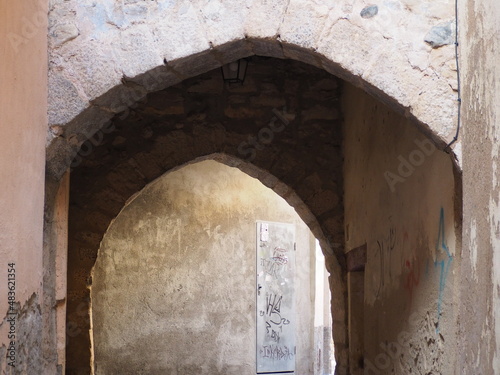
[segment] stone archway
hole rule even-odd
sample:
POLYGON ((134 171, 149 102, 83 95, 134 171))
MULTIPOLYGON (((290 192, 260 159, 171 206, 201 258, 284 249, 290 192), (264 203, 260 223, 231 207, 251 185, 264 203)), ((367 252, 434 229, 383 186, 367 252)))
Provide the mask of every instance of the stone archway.
POLYGON ((83 145, 73 164, 69 218, 68 309, 67 322, 74 327, 75 336, 68 338, 67 365, 69 371, 85 373, 90 360, 89 341, 88 292, 87 285, 91 284, 90 272, 96 258, 100 242, 111 221, 119 212, 127 200, 148 183, 164 173, 195 160, 210 158, 240 169, 272 189, 293 207, 320 241, 327 254, 327 267, 331 274, 331 283, 335 286, 332 301, 334 312, 334 340, 339 371, 344 373, 347 365, 346 300, 343 243, 342 172, 340 98, 341 81, 325 72, 301 63, 290 61, 255 58, 251 63, 246 83, 241 86, 224 86, 218 69, 149 95, 145 100, 121 115, 83 145))
MULTIPOLYGON (((411 4, 368 7, 350 2, 319 6, 312 1, 279 3, 255 2, 250 7, 214 2, 210 4, 168 4, 133 2, 119 4, 109 1, 86 3, 66 1, 52 3, 50 14, 49 131, 47 145, 47 258, 51 258, 51 196, 59 179, 76 159, 79 166, 73 174, 73 187, 83 189, 74 196, 73 212, 89 223, 77 230, 78 258, 83 264, 90 263, 104 229, 126 200, 155 175, 204 155, 222 153, 241 158, 238 147, 247 140, 249 128, 226 139, 227 131, 216 122, 209 126, 194 122, 189 131, 174 128, 149 144, 143 153, 132 150, 138 158, 127 159, 127 138, 147 139, 148 129, 143 135, 125 128, 114 131, 116 122, 134 118, 148 97, 165 88, 182 85, 186 80, 240 58, 257 55, 305 62, 354 84, 413 121, 423 133, 442 148, 454 135, 455 101, 455 80, 453 38, 436 40, 431 31, 449 29, 453 14, 452 3, 418 7, 411 4), (162 153, 161 146, 176 147, 180 144, 183 153, 162 153), (107 171, 101 168, 99 157, 110 163, 107 171), (97 201, 105 213, 90 210, 97 201), (80 164, 78 160, 88 153, 90 158, 80 164), (162 162, 149 163, 152 154, 162 162), (85 192, 83 188, 91 186, 101 189, 85 192)), ((305 198, 310 187, 325 182, 302 164, 295 164, 297 156, 287 150, 280 152, 281 163, 276 161, 276 152, 269 158, 259 150, 253 163, 270 174, 264 183, 269 186, 277 179, 284 183, 278 193, 284 197, 292 189, 299 198, 294 207, 307 206, 334 249, 338 262, 343 263, 343 235, 333 233, 332 228, 342 227, 341 213, 328 214, 337 199, 340 183, 335 187, 328 186, 305 198), (292 172, 299 172, 297 180, 290 179, 292 172)), ((326 156, 318 159, 323 166, 336 154, 332 164, 340 169, 339 140, 329 155, 327 149, 314 151, 314 155, 324 152, 326 156)), ((87 310, 84 305, 74 306, 72 321, 85 323, 87 310)), ((87 273, 74 270, 82 292, 89 281, 87 273)), ((326 129, 323 124, 316 128, 305 129, 300 135, 307 138, 311 131, 322 137, 326 129)), ((347 331, 336 330, 337 342, 347 344, 347 331)), ((319 120, 329 121, 338 119, 327 110, 319 120)), ((267 120, 262 119, 252 131, 268 127, 267 120)), ((85 294, 69 292, 68 298, 85 299, 85 294)), ((342 358, 337 362, 347 364, 347 352, 337 351, 342 358)), ((47 286, 54 282, 49 268, 46 272, 47 286)), ((304 152, 302 156, 310 161, 312 153, 304 152)), ((89 348, 82 344, 83 354, 89 348)), ((175 115, 175 104, 170 115, 175 115)))
POLYGON ((47 153, 49 173, 58 178, 66 170, 81 144, 104 125, 108 120, 150 93, 162 89, 240 58, 255 55, 298 60, 325 70, 367 91, 420 125, 423 132, 443 146, 454 134, 456 76, 451 22, 455 16, 452 3, 416 6, 409 3, 366 7, 360 3, 345 2, 318 6, 313 0, 274 3, 256 1, 246 8, 236 3, 208 2, 167 4, 134 1, 121 4, 108 0, 97 3, 70 1, 54 2, 50 12, 49 132, 47 153), (449 37, 437 39, 440 33, 449 37))

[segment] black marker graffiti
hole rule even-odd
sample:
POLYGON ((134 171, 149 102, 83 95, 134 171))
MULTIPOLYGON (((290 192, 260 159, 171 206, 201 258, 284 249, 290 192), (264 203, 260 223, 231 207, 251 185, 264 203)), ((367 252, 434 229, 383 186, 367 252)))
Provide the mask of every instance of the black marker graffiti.
POLYGON ((288 346, 272 345, 265 345, 260 349, 260 353, 263 358, 268 358, 274 360, 278 360, 278 361, 282 360, 284 361, 293 359, 295 353, 295 349, 289 348, 288 346))

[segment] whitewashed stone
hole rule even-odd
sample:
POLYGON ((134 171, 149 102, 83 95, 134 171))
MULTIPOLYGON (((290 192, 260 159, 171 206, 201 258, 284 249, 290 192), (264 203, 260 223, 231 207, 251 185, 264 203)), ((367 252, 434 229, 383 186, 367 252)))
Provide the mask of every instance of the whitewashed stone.
POLYGON ((79 31, 76 25, 72 23, 65 24, 59 24, 49 31, 49 43, 52 45, 57 46, 62 44, 75 38, 79 35, 79 31))
POLYGON ((324 25, 327 19, 330 8, 326 5, 317 4, 313 1, 297 0, 291 0, 288 6, 283 23, 279 30, 280 39, 284 42, 298 46, 312 49, 316 47, 316 42, 319 38, 324 25))
POLYGON ((58 124, 65 125, 73 118, 83 111, 87 106, 87 101, 85 97, 81 97, 73 83, 66 79, 59 73, 50 69, 48 77, 49 87, 53 88, 48 93, 48 120, 50 124, 54 125, 58 124))
POLYGON ((251 0, 198 0, 196 3, 200 12, 202 21, 205 25, 207 36, 213 46, 218 46, 236 40, 245 39, 245 21, 248 15, 252 2, 251 0))
POLYGON ((189 56, 206 50, 210 48, 210 44, 207 31, 205 25, 201 20, 200 11, 196 6, 187 1, 176 2, 171 8, 164 9, 154 20, 149 22, 148 26, 151 32, 155 37, 155 43, 163 56, 167 61, 171 61, 189 56))
POLYGON ((245 34, 251 38, 267 38, 274 39, 278 36, 280 24, 277 20, 283 20, 289 1, 287 0, 278 0, 274 1, 260 0, 254 0, 246 20, 245 29, 245 34))

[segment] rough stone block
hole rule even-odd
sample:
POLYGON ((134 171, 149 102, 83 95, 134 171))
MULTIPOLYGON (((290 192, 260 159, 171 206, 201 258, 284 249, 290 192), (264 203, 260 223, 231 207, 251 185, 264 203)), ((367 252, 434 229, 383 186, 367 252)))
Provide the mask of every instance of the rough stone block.
POLYGON ((129 83, 116 86, 98 98, 94 100, 93 104, 114 113, 119 113, 125 111, 129 108, 145 98, 147 94, 147 90, 143 86, 130 82, 129 83))
POLYGON ((281 19, 282 21, 289 2, 288 0, 277 0, 273 1, 257 0, 252 2, 252 6, 246 19, 245 32, 247 36, 254 38, 276 38, 280 25, 281 19))
POLYGON ((254 55, 254 51, 252 50, 252 46, 246 38, 242 40, 234 41, 220 45, 214 47, 213 52, 217 59, 222 65, 230 63, 241 59, 250 57, 254 55))
POLYGON ((168 61, 178 60, 201 52, 209 50, 211 46, 209 42, 205 24, 201 22, 199 14, 200 10, 195 4, 188 2, 178 2, 170 8, 162 9, 162 12, 149 21, 149 25, 156 38, 158 49, 164 58, 168 61))
POLYGON ((316 67, 321 67, 321 63, 319 58, 316 52, 312 49, 308 49, 289 43, 283 42, 282 44, 283 52, 286 58, 292 59, 294 60, 303 62, 316 67))
POLYGON ((61 74, 53 69, 49 69, 48 83, 51 88, 48 93, 48 119, 49 125, 65 124, 84 110, 88 105, 87 98, 81 97, 75 85, 61 74))
MULTIPOLYGON (((119 37, 111 41, 106 52, 109 54, 111 52, 113 63, 118 63, 123 76, 128 77, 134 77, 163 64, 164 54, 157 45, 152 33, 150 25, 134 25, 134 27, 124 30, 120 33, 119 37)), ((116 67, 110 66, 111 69, 116 67)))
POLYGON ((191 85, 187 88, 187 92, 193 93, 216 94, 222 94, 224 87, 224 81, 219 77, 215 77, 213 76, 207 79, 205 78, 191 85))
MULTIPOLYGON (((363 30, 353 25, 349 19, 339 19, 329 20, 325 26, 325 30, 317 44, 317 52, 325 56, 330 61, 334 62, 340 69, 345 70, 348 76, 361 76, 367 63, 369 62, 373 54, 379 53, 380 49, 379 43, 375 43, 371 40, 371 37, 366 35, 363 30)), ((346 78, 345 74, 341 78, 346 78)), ((353 80, 352 77, 349 81, 353 80)))
POLYGON ((337 120, 339 117, 338 109, 330 107, 324 107, 318 105, 314 107, 306 110, 301 111, 301 119, 305 122, 313 120, 337 120))
POLYGON ((224 1, 212 1, 198 0, 197 4, 203 21, 205 26, 207 37, 215 48, 216 47, 232 41, 241 40, 245 38, 245 26, 250 7, 245 6, 245 4, 238 0, 224 1))
POLYGON ((279 30, 280 40, 288 44, 308 49, 312 49, 316 47, 316 43, 326 22, 330 9, 326 4, 319 5, 311 2, 300 0, 291 0, 288 5, 282 24, 279 30))
POLYGON ((51 64, 51 68, 56 70, 63 71, 64 77, 70 77, 74 85, 86 95, 89 101, 94 99, 100 96, 115 86, 119 85, 123 76, 120 69, 116 69, 116 67, 122 65, 116 57, 116 49, 111 49, 100 41, 96 40, 84 40, 82 36, 82 42, 68 48, 63 48, 60 52, 65 53, 65 58, 51 64))
POLYGON ((253 106, 258 106, 269 107, 280 108, 285 105, 286 105, 286 100, 282 97, 280 97, 266 96, 261 95, 256 97, 252 97, 250 100, 250 104, 253 106))
POLYGON ((211 70, 215 69, 221 66, 220 62, 217 58, 213 51, 207 50, 194 55, 184 58, 176 59, 176 60, 167 62, 167 66, 172 69, 173 72, 181 78, 184 79, 190 78, 204 73, 211 70))
POLYGON ((424 41, 432 46, 432 48, 438 48, 447 45, 455 43, 455 33, 453 28, 454 22, 450 20, 450 22, 441 23, 431 28, 425 37, 424 41))
POLYGON ((283 197, 290 192, 291 188, 282 182, 277 183, 273 189, 277 194, 283 197))
POLYGON ((57 24, 49 30, 49 46, 56 47, 61 45, 71 40, 76 38, 80 34, 77 26, 73 23, 65 23, 61 24, 57 24))
POLYGON ((278 58, 283 59, 285 58, 281 44, 278 39, 267 39, 249 38, 248 40, 251 46, 253 53, 260 56, 265 56, 278 58))
POLYGON ((325 190, 320 192, 316 194, 311 198, 306 201, 312 212, 318 217, 328 211, 336 208, 339 203, 340 199, 337 193, 329 190, 325 190))
POLYGON ((182 78, 171 69, 164 65, 162 65, 145 72, 136 76, 132 78, 127 78, 127 81, 136 83, 142 86, 149 92, 161 90, 174 85, 182 81, 182 78))
POLYGON ((259 109, 244 107, 231 107, 229 106, 225 108, 224 112, 227 117, 233 119, 237 119, 254 118, 261 117, 263 113, 263 110, 259 109))

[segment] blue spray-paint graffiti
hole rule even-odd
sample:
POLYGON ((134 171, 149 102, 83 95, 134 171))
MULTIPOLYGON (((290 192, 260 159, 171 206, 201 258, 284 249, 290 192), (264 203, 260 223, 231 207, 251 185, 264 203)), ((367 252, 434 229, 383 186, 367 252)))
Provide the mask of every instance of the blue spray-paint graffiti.
POLYGON ((436 333, 439 333, 439 323, 442 309, 442 305, 444 290, 446 285, 446 281, 448 274, 453 258, 448 247, 446 243, 445 229, 444 218, 444 210, 445 209, 441 208, 439 226, 438 237, 436 245, 436 249, 437 253, 436 256, 435 267, 438 267, 440 271, 439 287, 439 291, 437 307, 437 314, 438 322, 436 328, 436 333), (444 253, 444 259, 439 259, 440 253, 444 253))

